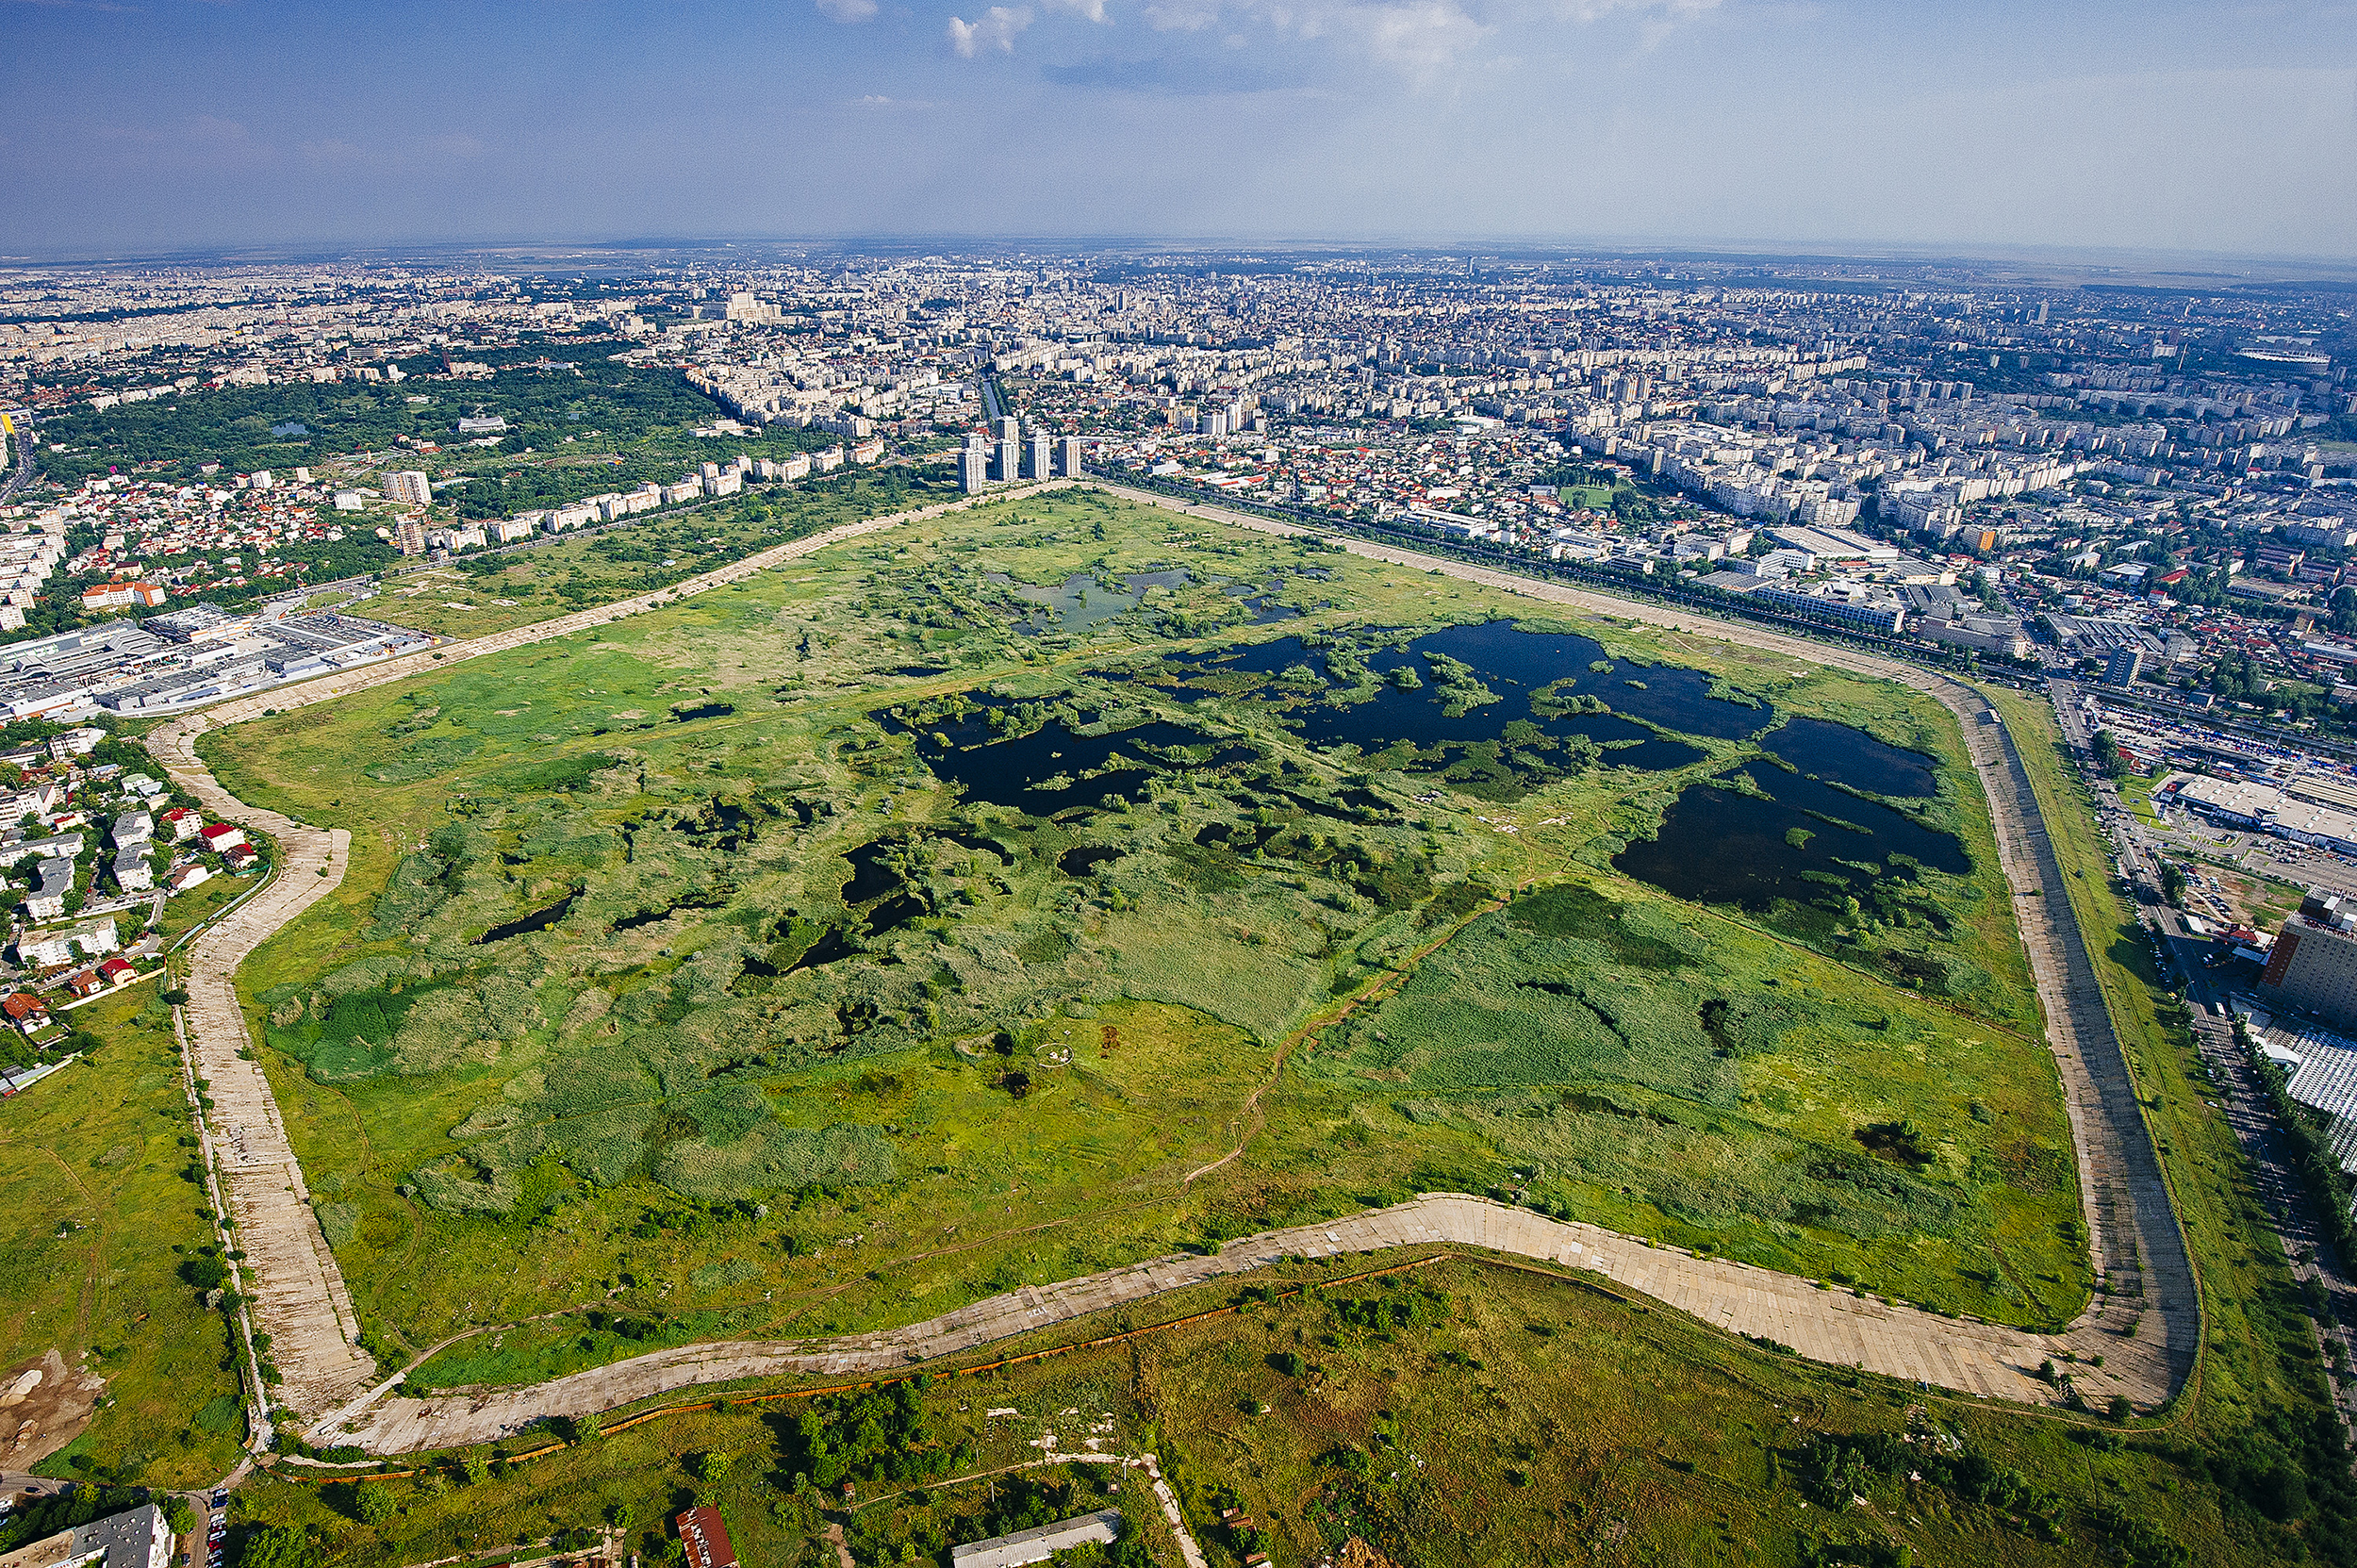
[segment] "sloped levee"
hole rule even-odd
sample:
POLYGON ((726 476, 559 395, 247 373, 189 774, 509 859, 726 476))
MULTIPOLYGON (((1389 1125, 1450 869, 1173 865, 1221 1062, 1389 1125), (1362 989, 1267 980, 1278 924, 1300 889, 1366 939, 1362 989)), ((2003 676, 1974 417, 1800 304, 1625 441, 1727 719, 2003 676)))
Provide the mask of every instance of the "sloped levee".
MULTIPOLYGON (((388 1454, 496 1441, 547 1417, 581 1417, 698 1385, 788 1376, 824 1378, 874 1376, 964 1356, 997 1342, 1288 1260, 1437 1246, 1525 1259, 1590 1272, 1722 1329, 1777 1342, 1811 1359, 1992 1398, 2044 1404, 2055 1392, 2036 1376, 2039 1365, 2085 1344, 2080 1328, 2052 1337, 1901 1306, 1748 1265, 1711 1259, 1470 1196, 1429 1193, 1403 1204, 1242 1238, 1209 1255, 1175 1254, 1047 1285, 1024 1287, 898 1329, 824 1340, 708 1344, 661 1351, 536 1385, 459 1390, 423 1399, 387 1398, 321 1421, 314 1437, 388 1454)), ((2164 1398, 2167 1388, 2108 1362, 2081 1376, 2081 1393, 2103 1399, 2121 1394, 2143 1405, 2164 1398)))

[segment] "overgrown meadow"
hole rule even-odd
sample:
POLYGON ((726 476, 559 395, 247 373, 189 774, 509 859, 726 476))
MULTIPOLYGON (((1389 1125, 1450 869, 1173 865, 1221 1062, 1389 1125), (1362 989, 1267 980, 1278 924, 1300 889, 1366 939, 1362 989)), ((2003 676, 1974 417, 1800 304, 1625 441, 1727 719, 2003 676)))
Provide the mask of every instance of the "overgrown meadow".
POLYGON ((2013 1323, 2067 1319, 2088 1287, 2067 1130, 1980 801, 1951 723, 1927 698, 1698 640, 1535 615, 1529 601, 1073 491, 909 525, 618 625, 207 736, 211 766, 243 798, 354 829, 353 874, 242 972, 320 1215, 382 1355, 565 1306, 597 1312, 463 1339, 415 1375, 437 1385, 534 1378, 687 1338, 835 1330, 921 1317, 996 1291, 1441 1187, 1496 1192, 1563 1213, 2013 1323), (1695 904, 1615 869, 1702 781, 1741 797, 1816 787, 1756 890, 1695 904), (1796 715, 1854 725, 1875 766, 1920 772, 1923 787, 1894 796, 1773 753, 1796 715))

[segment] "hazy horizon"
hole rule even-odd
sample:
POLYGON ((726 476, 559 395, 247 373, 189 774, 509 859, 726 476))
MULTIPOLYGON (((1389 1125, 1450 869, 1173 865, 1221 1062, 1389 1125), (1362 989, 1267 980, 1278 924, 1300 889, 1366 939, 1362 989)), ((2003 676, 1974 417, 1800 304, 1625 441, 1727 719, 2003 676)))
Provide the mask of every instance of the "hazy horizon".
POLYGON ((963 0, 713 0, 647 11, 596 0, 534 0, 490 11, 366 0, 323 13, 277 2, 1 0, 15 36, 0 74, 15 110, 1 137, 0 252, 41 261, 210 251, 583 245, 859 242, 1366 245, 1728 249, 1765 256, 1837 251, 2063 262, 2071 252, 2333 266, 2357 258, 2357 14, 2345 5, 2040 8, 2003 0, 1868 7, 1859 0, 1028 0, 1013 7, 963 0))

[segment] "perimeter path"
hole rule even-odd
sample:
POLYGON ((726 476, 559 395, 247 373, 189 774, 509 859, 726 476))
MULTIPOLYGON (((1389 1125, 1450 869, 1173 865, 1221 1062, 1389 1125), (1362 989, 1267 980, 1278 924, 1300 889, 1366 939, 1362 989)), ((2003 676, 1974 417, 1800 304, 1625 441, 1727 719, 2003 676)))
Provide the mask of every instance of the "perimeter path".
MULTIPOLYGON (((217 782, 197 753, 197 739, 209 730, 346 696, 470 660, 579 633, 734 582, 844 541, 971 505, 962 501, 847 524, 768 550, 666 588, 552 619, 236 700, 169 722, 152 732, 145 742, 173 778, 199 800, 208 816, 237 821, 275 840, 279 850, 273 881, 190 944, 184 1023, 198 1067, 214 1103, 207 1114, 239 1246, 253 1280, 257 1331, 271 1336, 270 1357, 284 1377, 275 1401, 306 1415, 333 1409, 378 1383, 376 1362, 358 1347, 359 1319, 315 1213, 278 1108, 251 1048, 255 1044, 233 982, 239 965, 278 930, 339 887, 349 863, 349 833, 313 827, 239 801, 217 782)), ((1051 483, 1014 495, 1064 487, 1051 483)))
MULTIPOLYGON (((2100 1403, 2118 1394, 2148 1410, 2167 1400, 2189 1373, 2199 1347, 2200 1315, 2184 1246, 2052 850, 2013 740, 1976 691, 1943 676, 1850 649, 1329 535, 1353 553, 1607 617, 1641 620, 1923 689, 1955 714, 1991 808, 2000 855, 2048 1022, 2073 1133, 2093 1260, 2105 1290, 2064 1333, 2051 1338, 1879 1302, 1797 1279, 1450 1194, 1232 1244, 1212 1257, 1178 1256, 989 1299, 905 1329, 825 1342, 722 1344, 664 1351, 529 1388, 466 1391, 421 1400, 396 1398, 351 1345, 352 1310, 302 1190, 300 1175, 259 1072, 236 1054, 250 1039, 228 977, 264 935, 338 884, 346 862, 342 837, 245 807, 220 790, 193 751, 201 730, 429 672, 435 666, 564 636, 701 592, 852 537, 970 505, 964 502, 844 526, 765 553, 668 589, 527 627, 229 704, 160 730, 150 741, 175 777, 219 812, 284 834, 282 901, 239 924, 242 936, 197 946, 214 988, 199 1054, 226 1114, 223 1063, 244 1068, 256 1094, 238 1097, 234 1136, 255 1173, 231 1184, 246 1250, 258 1251, 244 1205, 280 1231, 263 1264, 264 1331, 273 1334, 290 1408, 317 1415, 312 1435, 388 1453, 495 1439, 544 1416, 587 1414, 697 1384, 774 1376, 868 1374, 948 1355, 1293 1255, 1323 1256, 1435 1243, 1480 1248, 1587 1268, 1715 1325, 1786 1345, 1812 1359, 2033 1404, 2053 1395, 2033 1374, 2049 1358, 2076 1373, 2079 1391, 2100 1403)), ((1264 533, 1291 536, 1314 531, 1106 484, 1113 495, 1264 533)))
POLYGON ((426 1399, 395 1398, 314 1428, 314 1440, 356 1444, 373 1453, 387 1454, 497 1441, 545 1416, 585 1416, 695 1385, 788 1376, 843 1378, 893 1373, 1182 1288, 1299 1258, 1329 1258, 1402 1247, 1465 1247, 1588 1270, 1720 1327, 1775 1340, 1812 1359, 2023 1403, 2045 1403, 2054 1392, 2034 1376, 2042 1361, 2060 1360, 2069 1342, 1892 1305, 1743 1264, 1705 1259, 1583 1224, 1561 1222, 1480 1197, 1429 1193, 1407 1203, 1240 1239, 1207 1256, 1177 1254, 1047 1286, 1025 1287, 897 1330, 823 1341, 712 1344, 662 1351, 530 1387, 464 1390, 426 1399))

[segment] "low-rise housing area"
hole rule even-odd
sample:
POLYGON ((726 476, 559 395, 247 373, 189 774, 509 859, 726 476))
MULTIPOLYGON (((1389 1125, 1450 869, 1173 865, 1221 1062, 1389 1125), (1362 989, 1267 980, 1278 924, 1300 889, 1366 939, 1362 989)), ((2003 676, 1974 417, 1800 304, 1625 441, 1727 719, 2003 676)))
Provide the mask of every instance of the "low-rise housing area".
POLYGON ((22 1069, 42 1066, 72 1048, 58 1018, 80 1001, 159 973, 165 936, 187 924, 221 901, 181 904, 181 897, 219 877, 250 878, 266 868, 266 851, 236 825, 206 820, 192 800, 140 768, 145 753, 93 726, 70 729, 39 721, 19 721, 10 732, 31 737, 0 755, 0 777, 13 776, 13 816, 0 825, 0 904, 9 908, 9 932, 0 961, 0 1067, 22 1069))

